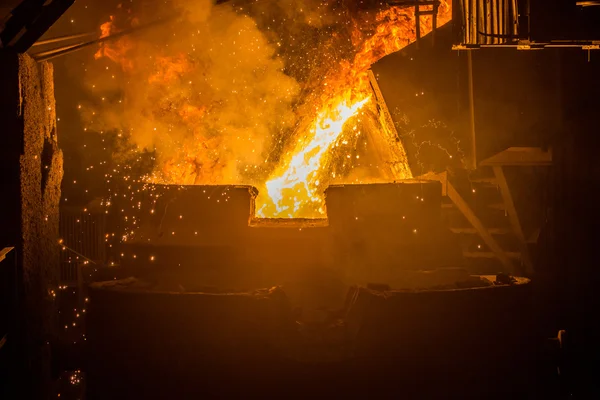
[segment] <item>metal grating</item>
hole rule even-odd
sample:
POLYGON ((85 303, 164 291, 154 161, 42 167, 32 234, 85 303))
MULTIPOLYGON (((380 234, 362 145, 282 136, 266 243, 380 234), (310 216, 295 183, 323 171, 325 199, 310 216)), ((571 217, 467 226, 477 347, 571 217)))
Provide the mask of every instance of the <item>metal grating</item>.
POLYGON ((531 50, 549 48, 579 48, 587 51, 600 49, 600 41, 594 35, 571 33, 574 37, 568 40, 562 39, 564 30, 561 26, 564 18, 572 18, 582 30, 587 21, 582 11, 588 4, 579 4, 579 9, 567 9, 568 15, 555 15, 556 23, 555 30, 552 34, 555 38, 540 36, 539 22, 536 26, 538 31, 532 32, 532 16, 537 20, 549 12, 544 6, 540 7, 543 2, 536 2, 537 7, 532 11, 532 2, 528 0, 459 0, 454 2, 453 13, 453 18, 458 29, 458 35, 453 50, 467 50, 491 47, 499 47, 514 48, 518 50, 531 50))
POLYGON ((98 264, 103 264, 106 258, 106 248, 104 239, 106 230, 106 221, 105 214, 101 213, 92 213, 78 209, 74 209, 62 208, 60 215, 60 225, 59 229, 63 247, 61 252, 60 261, 61 268, 60 275, 61 284, 74 284, 77 282, 79 266, 89 263, 91 261, 98 264))
POLYGON ((461 40, 461 44, 467 46, 473 46, 488 44, 503 44, 514 43, 517 39, 519 23, 518 18, 518 4, 517 0, 461 0, 460 3, 461 40))

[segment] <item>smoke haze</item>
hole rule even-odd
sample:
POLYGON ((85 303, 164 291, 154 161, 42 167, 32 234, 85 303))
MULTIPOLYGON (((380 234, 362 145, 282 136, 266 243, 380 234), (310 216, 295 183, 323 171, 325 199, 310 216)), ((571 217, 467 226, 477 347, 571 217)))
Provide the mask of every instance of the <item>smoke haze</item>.
MULTIPOLYGON (((144 35, 125 37, 102 47, 96 55, 99 60, 88 72, 89 89, 102 97, 99 107, 84 107, 84 116, 92 129, 105 132, 115 131, 130 141, 136 149, 150 152, 156 157, 152 180, 164 183, 190 184, 207 183, 253 183, 255 173, 268 157, 268 149, 296 122, 292 108, 300 90, 299 84, 283 72, 285 64, 251 17, 235 11, 230 5, 213 6, 210 0, 173 4, 172 9, 183 13, 176 23, 165 24, 144 35), (114 66, 116 62, 119 68, 108 80, 94 78, 114 66)), ((108 33, 139 24, 140 20, 130 17, 131 13, 121 12, 102 28, 108 33)))

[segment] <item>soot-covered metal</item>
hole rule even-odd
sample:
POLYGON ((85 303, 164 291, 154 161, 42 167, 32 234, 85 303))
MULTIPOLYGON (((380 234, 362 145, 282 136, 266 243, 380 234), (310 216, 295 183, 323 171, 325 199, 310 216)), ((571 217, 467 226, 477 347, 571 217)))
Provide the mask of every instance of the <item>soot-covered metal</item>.
MULTIPOLYGON (((324 378, 335 392, 367 395, 372 389, 347 381, 347 376, 365 376, 389 394, 425 375, 447 376, 448 390, 472 396, 490 391, 483 378, 501 371, 504 377, 516 385, 523 383, 523 371, 527 369, 529 337, 521 334, 528 321, 529 280, 520 278, 512 284, 494 283, 495 277, 471 276, 461 265, 461 252, 441 219, 441 183, 413 180, 400 183, 332 186, 326 191, 327 221, 308 226, 306 221, 255 221, 252 202, 257 192, 252 187, 212 186, 164 187, 152 217, 142 223, 139 236, 123 249, 128 255, 122 274, 132 276, 91 286, 88 332, 91 349, 88 381, 94 395, 126 396, 184 391, 211 396, 243 396, 275 390, 283 396, 310 395, 324 378), (510 368, 517 359, 524 368, 510 368), (498 350, 482 353, 481 346, 498 350), (139 378, 132 385, 129 376, 139 378), (191 381, 189 371, 197 371, 191 381)), ((418 395, 434 395, 439 388, 422 388, 418 395)))

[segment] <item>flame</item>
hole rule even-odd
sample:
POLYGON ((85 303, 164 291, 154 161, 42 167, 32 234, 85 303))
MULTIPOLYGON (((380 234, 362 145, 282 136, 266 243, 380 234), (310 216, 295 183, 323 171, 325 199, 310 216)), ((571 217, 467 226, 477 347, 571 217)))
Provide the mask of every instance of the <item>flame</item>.
POLYGON ((257 199, 257 203, 262 205, 258 211, 260 217, 271 216, 293 218, 314 218, 314 207, 319 215, 324 213, 322 202, 322 193, 319 189, 320 177, 327 154, 340 135, 347 122, 370 100, 370 96, 359 100, 352 101, 352 91, 348 90, 343 94, 341 100, 332 102, 334 108, 327 108, 318 114, 312 131, 313 135, 311 139, 305 142, 300 141, 289 163, 285 169, 266 182, 266 191, 269 201, 264 198, 257 199))
MULTIPOLYGON (((132 71, 134 67, 132 60, 128 56, 129 51, 133 49, 133 44, 126 36, 120 38, 109 44, 106 42, 100 43, 98 51, 94 54, 94 58, 97 59, 105 57, 120 65, 124 71, 132 71)), ((115 16, 111 15, 108 21, 100 25, 101 34, 100 38, 104 38, 119 31, 116 26, 116 20, 115 16)))
POLYGON ((180 54, 175 57, 163 56, 156 58, 155 64, 157 71, 148 78, 148 83, 157 83, 168 84, 180 78, 194 69, 188 61, 184 54, 180 54))
MULTIPOLYGON (((352 32, 352 39, 359 49, 351 62, 343 61, 340 65, 339 73, 323 83, 328 89, 325 94, 325 102, 317 116, 308 135, 310 140, 301 139, 288 160, 270 176, 256 200, 257 216, 264 218, 318 218, 325 217, 324 192, 329 176, 327 169, 334 145, 343 134, 346 125, 371 98, 371 89, 369 85, 368 71, 372 64, 383 57, 399 50, 416 40, 415 17, 413 8, 392 7, 377 14, 375 20, 377 25, 373 34, 365 39, 358 27, 352 32)), ((445 24, 451 17, 450 6, 444 2, 440 6, 439 24, 445 24)), ((422 36, 432 30, 431 18, 422 18, 422 36)), ((403 179, 412 178, 407 164, 403 170, 407 171, 403 179)))

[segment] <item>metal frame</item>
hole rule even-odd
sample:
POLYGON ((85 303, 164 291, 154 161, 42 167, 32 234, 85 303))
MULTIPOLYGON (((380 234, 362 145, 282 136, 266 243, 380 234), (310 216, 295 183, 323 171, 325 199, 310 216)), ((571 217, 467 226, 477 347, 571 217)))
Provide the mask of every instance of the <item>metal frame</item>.
POLYGON ((514 43, 490 44, 459 44, 451 46, 453 50, 476 50, 484 48, 508 48, 520 50, 542 50, 546 48, 579 48, 586 51, 595 50, 600 50, 600 40, 578 41, 563 41, 541 42, 534 42, 527 40, 522 40, 514 43))
POLYGON ((482 239, 486 245, 493 253, 491 256, 485 253, 466 253, 465 256, 473 257, 475 255, 478 257, 496 257, 507 271, 514 273, 516 269, 513 263, 510 259, 515 257, 515 253, 508 253, 503 250, 492 235, 492 230, 488 230, 467 203, 460 195, 456 189, 448 180, 447 172, 436 174, 426 174, 417 178, 419 179, 437 181, 441 182, 442 186, 442 194, 449 198, 472 226, 482 239))
POLYGON ((432 42, 435 43, 435 33, 437 29, 437 19, 438 9, 440 4, 440 0, 387 0, 386 3, 392 6, 407 7, 414 7, 415 21, 416 43, 418 48, 421 37, 421 22, 420 17, 430 15, 432 16, 432 31, 431 29, 432 42), (422 10, 421 7, 431 7, 430 9, 422 10))
POLYGON ((519 5, 517 0, 461 0, 455 2, 456 8, 455 18, 460 18, 462 23, 461 42, 468 44, 479 44, 496 45, 517 39, 519 34, 519 5))
POLYGON ((498 185, 512 229, 520 244, 520 248, 522 255, 522 260, 528 273, 532 272, 533 268, 527 242, 524 235, 518 214, 507 182, 504 174, 503 167, 497 166, 492 168, 497 180, 498 185))
POLYGON ((407 156, 397 131, 395 125, 375 76, 371 69, 368 72, 369 79, 376 101, 379 112, 386 127, 380 130, 380 135, 375 135, 368 131, 369 139, 376 149, 376 153, 380 156, 380 160, 390 168, 386 170, 386 178, 393 181, 412 178, 412 173, 409 168, 401 168, 401 166, 406 165, 407 156))
POLYGON ((552 154, 551 150, 544 151, 540 148, 528 147, 511 147, 481 162, 479 166, 486 167, 491 167, 494 173, 495 181, 500 191, 503 201, 504 208, 508 216, 513 233, 519 242, 522 256, 522 260, 525 265, 527 272, 533 272, 533 266, 528 246, 532 242, 525 237, 506 177, 505 177, 503 168, 507 166, 519 167, 520 166, 534 166, 539 167, 552 165, 552 154))
MULTIPOLYGON (((453 45, 453 50, 471 50, 483 48, 510 48, 520 50, 537 50, 547 48, 579 48, 590 51, 600 49, 600 40, 554 40, 539 42, 532 40, 530 29, 530 0, 460 0, 455 2, 454 20, 459 22, 461 28, 459 44, 453 45)), ((594 1, 584 1, 576 4, 580 7, 591 6, 600 4, 594 1)))

